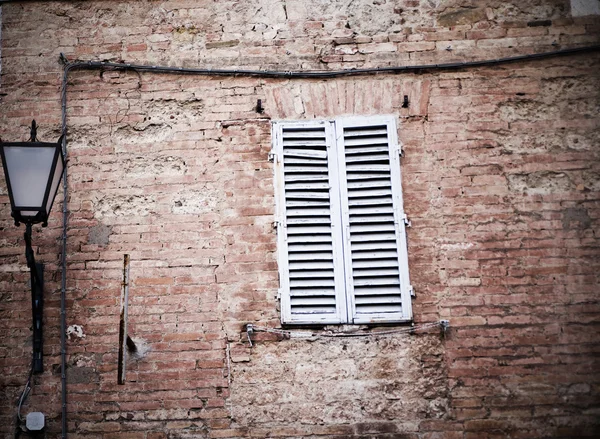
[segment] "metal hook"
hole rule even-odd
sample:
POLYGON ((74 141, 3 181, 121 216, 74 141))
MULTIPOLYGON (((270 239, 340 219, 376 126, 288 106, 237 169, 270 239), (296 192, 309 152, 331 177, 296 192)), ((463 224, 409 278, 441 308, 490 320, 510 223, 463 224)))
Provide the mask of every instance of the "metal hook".
POLYGON ((253 345, 251 338, 251 334, 254 332, 253 325, 251 324, 247 324, 246 327, 247 336, 249 343, 250 347, 254 346, 253 345))
POLYGON ((440 320, 440 323, 439 321, 442 331, 442 336, 445 338, 449 329, 450 325, 450 322, 447 320, 440 320))

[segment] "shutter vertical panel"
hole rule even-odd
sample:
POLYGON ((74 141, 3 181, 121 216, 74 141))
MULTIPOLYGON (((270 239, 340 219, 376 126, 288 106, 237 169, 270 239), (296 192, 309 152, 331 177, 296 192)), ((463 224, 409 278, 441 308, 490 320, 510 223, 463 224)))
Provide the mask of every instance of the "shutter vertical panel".
POLYGON ((335 178, 335 169, 331 170, 329 148, 334 140, 331 123, 321 122, 288 123, 280 121, 277 125, 275 144, 277 160, 276 167, 277 207, 279 218, 278 242, 282 307, 282 322, 287 323, 338 323, 344 321, 346 313, 343 286, 343 267, 341 245, 339 203, 337 191, 331 191, 332 182, 335 178))
POLYGON ((349 318, 353 323, 364 323, 390 321, 405 321, 411 319, 410 298, 405 235, 403 219, 398 148, 394 120, 391 116, 378 118, 354 118, 342 119, 336 126, 339 151, 338 160, 342 183, 340 190, 342 209, 342 219, 346 235, 344 244, 345 272, 349 318))

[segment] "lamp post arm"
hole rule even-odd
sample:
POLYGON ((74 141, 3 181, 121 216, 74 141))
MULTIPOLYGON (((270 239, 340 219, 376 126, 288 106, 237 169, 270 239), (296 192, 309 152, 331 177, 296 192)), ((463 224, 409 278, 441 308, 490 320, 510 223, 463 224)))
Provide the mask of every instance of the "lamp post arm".
POLYGON ((44 266, 40 263, 36 263, 33 249, 31 244, 32 224, 28 222, 26 226, 25 236, 27 265, 30 270, 31 293, 32 305, 33 331, 33 364, 32 368, 34 373, 39 373, 43 372, 43 329, 42 325, 43 321, 43 272, 44 266))
POLYGON ((30 269, 35 266, 35 259, 33 250, 32 245, 31 237, 32 233, 32 224, 28 222, 26 225, 26 230, 24 235, 26 246, 25 254, 27 262, 27 265, 30 269))

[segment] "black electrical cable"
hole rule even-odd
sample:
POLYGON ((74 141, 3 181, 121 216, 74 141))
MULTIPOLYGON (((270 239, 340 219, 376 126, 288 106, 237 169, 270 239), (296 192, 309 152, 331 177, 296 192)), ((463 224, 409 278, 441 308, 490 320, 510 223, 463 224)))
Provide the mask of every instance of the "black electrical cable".
POLYGON ((21 425, 22 421, 21 414, 21 408, 23 404, 27 398, 32 388, 31 383, 33 375, 34 369, 34 361, 32 360, 30 371, 24 388, 19 398, 18 408, 16 418, 15 435, 15 439, 19 437, 22 432, 21 425))
MULTIPOLYGON (((66 361, 66 286, 67 264, 67 238, 68 216, 67 199, 68 201, 68 183, 67 176, 68 168, 65 164, 63 174, 63 206, 62 210, 63 216, 62 245, 62 262, 61 289, 60 301, 61 353, 61 409, 62 425, 61 430, 63 439, 67 439, 67 385, 66 376, 67 372, 66 361)), ((67 126, 66 114, 67 100, 67 87, 69 70, 66 67, 63 72, 61 95, 61 118, 62 144, 63 156, 67 161, 67 142, 66 138, 67 126)), ((61 52, 61 59, 65 57, 61 52)))
POLYGON ((600 51, 600 44, 589 46, 565 49, 555 51, 476 61, 466 61, 437 64, 413 65, 367 68, 321 71, 285 71, 263 70, 229 69, 202 69, 178 67, 143 65, 127 63, 121 63, 98 61, 84 61, 76 60, 69 63, 61 53, 61 60, 67 63, 65 68, 69 70, 111 69, 118 70, 131 70, 145 72, 168 73, 188 74, 208 76, 237 76, 241 77, 321 79, 376 74, 395 74, 411 72, 438 70, 448 70, 497 65, 560 56, 600 51))

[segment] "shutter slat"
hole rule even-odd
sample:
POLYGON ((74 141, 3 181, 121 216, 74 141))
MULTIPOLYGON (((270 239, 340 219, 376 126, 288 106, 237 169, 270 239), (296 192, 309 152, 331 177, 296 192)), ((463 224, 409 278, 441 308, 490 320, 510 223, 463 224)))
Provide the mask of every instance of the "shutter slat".
POLYGON ((349 163, 380 162, 384 162, 384 163, 388 161, 387 151, 382 153, 374 153, 366 154, 354 155, 347 157, 346 162, 349 163))
POLYGON ((351 225, 350 230, 351 234, 355 234, 364 233, 384 231, 390 232, 395 232, 395 227, 393 223, 386 223, 375 224, 361 225, 351 225))
POLYGON ((372 145, 358 146, 350 148, 346 148, 346 152, 347 159, 352 158, 352 156, 356 154, 375 153, 382 152, 387 153, 388 147, 385 143, 380 145, 372 145))
POLYGON ((300 288, 296 287, 291 290, 291 297, 312 296, 310 297, 331 296, 335 297, 335 289, 333 288, 319 287, 321 288, 300 288))
POLYGON ((326 159, 322 159, 302 157, 284 157, 284 165, 300 165, 315 166, 323 164, 321 163, 326 163, 326 159))
POLYGON ((357 244, 368 243, 374 241, 382 241, 395 242, 396 237, 394 232, 390 233, 357 233, 352 235, 351 241, 357 244))
POLYGON ((381 197, 360 198, 354 197, 349 200, 349 204, 351 207, 356 206, 368 206, 372 205, 389 206, 388 208, 391 212, 393 208, 392 205, 393 202, 391 196, 385 196, 381 197))
POLYGON ((296 169, 292 166, 289 167, 291 168, 286 176, 285 180, 286 182, 299 181, 326 181, 328 180, 326 171, 320 168, 311 168, 307 166, 301 167, 296 167, 296 169))
POLYGON ((392 296, 357 296, 355 300, 358 305, 385 304, 401 304, 402 301, 400 297, 396 295, 392 296))
POLYGON ((308 236, 305 234, 303 235, 289 235, 287 240, 291 243, 305 243, 309 241, 312 242, 324 243, 331 242, 331 238, 330 235, 316 235, 308 236))
MULTIPOLYGON (((347 166, 347 172, 352 173, 352 172, 359 173, 363 175, 367 172, 371 171, 388 172, 390 169, 389 165, 376 164, 354 163, 347 166)), ((353 179, 351 173, 348 177, 349 180, 353 179)))
POLYGON ((319 208, 309 207, 303 208, 297 207, 287 208, 287 213, 288 217, 301 216, 301 217, 320 216, 329 216, 331 211, 327 208, 319 208))
POLYGON ((290 163, 286 159, 289 157, 297 157, 304 158, 319 159, 317 160, 310 160, 309 163, 319 163, 324 162, 326 167, 327 152, 323 150, 305 149, 286 149, 284 152, 284 159, 286 163, 290 163))
POLYGON ((377 136, 373 137, 368 137, 366 136, 364 137, 345 138, 345 143, 346 147, 350 149, 357 146, 369 146, 373 145, 380 146, 387 146, 387 141, 386 137, 377 136))
POLYGON ((283 140, 284 144, 288 141, 292 139, 305 139, 309 140, 312 139, 323 139, 324 135, 323 128, 312 128, 292 129, 288 129, 284 128, 282 133, 283 135, 283 140))
POLYGON ((393 213, 387 213, 389 214, 367 215, 353 215, 350 219, 350 224, 371 223, 386 223, 394 220, 393 213))
POLYGON ((305 242, 303 243, 290 243, 288 246, 288 250, 290 253, 307 252, 313 252, 316 256, 318 253, 316 252, 327 252, 332 253, 332 246, 331 242, 321 243, 312 242, 307 243, 305 242))
POLYGON ((312 226, 308 225, 304 227, 295 225, 294 226, 288 225, 288 234, 292 235, 302 235, 305 240, 307 239, 307 234, 326 234, 330 235, 331 229, 327 225, 323 226, 313 225, 312 226))
POLYGON ((312 190, 328 190, 329 186, 328 182, 324 179, 319 178, 319 182, 314 182, 315 179, 313 175, 313 179, 307 181, 313 181, 312 183, 308 183, 300 181, 296 182, 292 179, 290 179, 290 182, 285 184, 285 191, 312 190))
POLYGON ((289 190, 286 196, 286 200, 295 199, 303 200, 312 199, 320 199, 329 200, 329 193, 322 191, 305 191, 299 190, 301 191, 289 190))
POLYGON ((318 147, 325 149, 326 147, 326 143, 324 139, 311 138, 301 139, 289 139, 284 139, 283 147, 284 145, 284 156, 290 151, 296 151, 296 147, 301 147, 307 149, 318 147))
POLYGON ((390 296, 397 295, 397 287, 377 286, 373 287, 365 288, 359 288, 355 289, 355 296, 390 296))
POLYGON ((290 279, 303 279, 308 277, 313 278, 333 278, 333 269, 327 270, 328 269, 322 270, 299 270, 290 268, 290 279))
MULTIPOLYGON (((370 305, 362 304, 359 306, 357 306, 356 314, 370 314, 382 317, 382 321, 384 319, 382 314, 391 313, 402 313, 402 307, 401 303, 388 303, 381 305, 370 305)), ((371 318, 371 320, 378 320, 375 318, 371 318)))
POLYGON ((289 258, 290 262, 296 261, 317 260, 328 261, 332 261, 333 257, 331 252, 320 252, 316 253, 290 253, 289 258))
POLYGON ((378 263, 376 267, 369 267, 366 269, 362 269, 353 264, 353 273, 355 277, 361 277, 384 276, 398 276, 399 272, 397 267, 384 268, 378 263))
POLYGON ((390 259, 390 256, 397 259, 398 256, 396 250, 397 246, 392 243, 388 243, 375 246, 374 247, 372 243, 363 245, 361 244, 354 244, 352 249, 353 253, 353 260, 374 259, 390 259), (372 251, 368 250, 375 249, 372 251))
POLYGON ((353 259, 352 264, 353 272, 355 273, 361 269, 367 269, 374 268, 383 269, 389 267, 397 267, 398 263, 395 259, 397 259, 395 252, 392 259, 380 259, 376 261, 369 259, 365 260, 361 259, 353 259))
POLYGON ((373 126, 365 125, 364 127, 354 126, 356 127, 347 128, 344 130, 346 138, 350 139, 354 137, 375 136, 387 136, 387 126, 382 126, 378 128, 373 126))
POLYGON ((307 200, 303 202, 302 200, 295 199, 291 198, 293 199, 287 199, 286 202, 286 207, 296 207, 304 205, 308 205, 312 207, 328 207, 329 205, 330 204, 325 201, 327 200, 321 200, 317 199, 313 200, 307 200))
POLYGON ((388 286, 399 285, 399 281, 398 276, 385 276, 376 275, 369 277, 365 278, 357 277, 355 275, 354 282, 354 287, 369 286, 379 286, 384 285, 388 286))
POLYGON ((310 321, 314 320, 312 318, 315 314, 320 316, 326 314, 335 315, 335 304, 329 305, 319 306, 313 305, 308 307, 302 306, 293 306, 293 311, 295 316, 300 320, 303 315, 308 315, 311 317, 310 321))
POLYGON ((355 178, 354 180, 348 181, 348 189, 360 189, 383 188, 390 188, 390 182, 388 178, 384 179, 378 178, 372 179, 368 177, 362 178, 355 178))
POLYGON ((351 215, 363 215, 388 213, 392 210, 390 207, 386 206, 381 206, 383 207, 375 207, 367 208, 369 207, 359 208, 357 207, 353 208, 351 215))
POLYGON ((335 306, 335 296, 323 296, 309 297, 311 296, 301 297, 303 296, 298 297, 294 296, 291 299, 292 306, 311 306, 309 307, 318 306, 335 306))
POLYGON ((324 262, 316 261, 311 261, 309 262, 302 262, 290 263, 289 267, 291 271, 292 270, 303 270, 324 269, 328 269, 333 270, 333 263, 328 261, 322 261, 324 262))
POLYGON ((378 189, 374 189, 368 188, 361 190, 353 190, 351 196, 349 193, 349 198, 352 199, 369 197, 373 197, 390 196, 391 198, 392 193, 389 187, 383 187, 378 189))
POLYGON ((303 225, 310 225, 329 224, 327 217, 296 217, 292 218, 289 218, 287 221, 288 226, 303 225))
POLYGON ((296 287, 334 287, 335 285, 333 278, 329 279, 290 279, 290 286, 292 289, 296 287))

